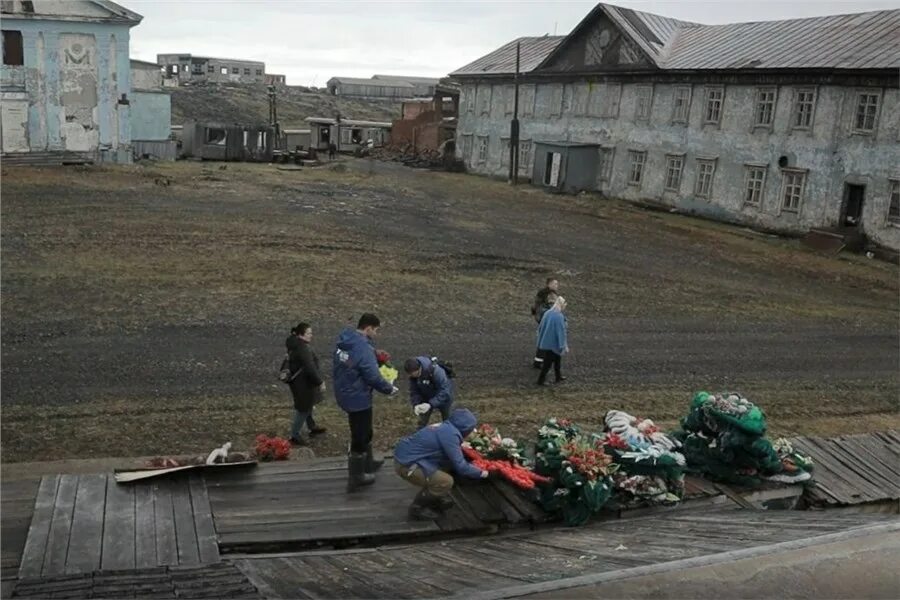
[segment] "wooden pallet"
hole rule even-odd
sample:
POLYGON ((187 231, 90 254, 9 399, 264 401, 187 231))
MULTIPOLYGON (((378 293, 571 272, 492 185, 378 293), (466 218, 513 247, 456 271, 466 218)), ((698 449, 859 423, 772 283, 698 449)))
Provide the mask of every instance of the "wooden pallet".
POLYGON ((19 577, 48 577, 113 569, 135 569, 173 565, 197 565, 219 562, 219 555, 211 512, 204 482, 198 476, 173 478, 127 486, 117 485, 113 477, 106 474, 90 475, 56 475, 43 477, 38 490, 34 511, 20 564, 19 577))

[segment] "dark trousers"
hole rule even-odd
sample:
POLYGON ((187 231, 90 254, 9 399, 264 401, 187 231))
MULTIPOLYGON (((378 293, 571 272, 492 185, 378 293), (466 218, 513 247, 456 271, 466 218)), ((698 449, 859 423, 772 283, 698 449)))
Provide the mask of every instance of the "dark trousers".
MULTIPOLYGON (((450 415, 452 407, 452 402, 450 402, 437 408, 441 415, 441 420, 444 421, 448 419, 450 415)), ((432 414, 435 410, 433 407, 431 410, 419 416, 418 427, 420 429, 428 425, 432 414)))
POLYGON ((350 451, 353 453, 365 453, 373 437, 373 429, 372 424, 373 412, 371 407, 361 411, 348 413, 348 418, 351 437, 350 451))
POLYGON ((551 350, 541 350, 543 358, 543 363, 538 380, 538 383, 544 383, 544 382, 552 364, 556 381, 559 381, 561 377, 561 360, 562 356, 551 350))

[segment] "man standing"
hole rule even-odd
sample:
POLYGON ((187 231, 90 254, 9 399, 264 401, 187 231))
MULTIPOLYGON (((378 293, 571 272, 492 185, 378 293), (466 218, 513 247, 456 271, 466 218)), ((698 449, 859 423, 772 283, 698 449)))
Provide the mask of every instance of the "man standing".
MULTIPOLYGON (((537 324, 539 325, 544 314, 553 304, 559 293, 559 280, 553 277, 546 279, 546 285, 537 292, 531 309, 531 313, 537 324)), ((540 351, 536 350, 535 356, 533 360, 533 368, 540 369, 543 365, 543 357, 540 351)))
POLYGON ((566 307, 565 298, 558 296, 552 307, 544 313, 538 332, 538 348, 544 360, 537 383, 540 387, 546 385, 546 377, 551 366, 554 368, 555 380, 559 384, 566 379, 561 373, 561 359, 563 354, 568 353, 567 334, 567 323, 564 314, 566 307))
POLYGON ((409 514, 412 519, 434 519, 440 517, 440 512, 454 506, 449 494, 455 481, 444 465, 449 465, 458 475, 472 479, 486 479, 490 474, 475 467, 466 461, 461 448, 462 442, 475 429, 477 422, 476 416, 467 409, 455 409, 446 421, 419 430, 415 433, 400 440, 394 448, 395 472, 412 485, 422 488, 409 507, 409 514))
POLYGON ((418 428, 424 428, 428 423, 435 408, 440 411, 442 421, 448 419, 453 401, 453 384, 445 369, 436 362, 425 356, 410 358, 405 362, 404 369, 409 378, 409 384, 410 402, 413 407, 415 414, 419 417, 418 428))
POLYGON ((372 447, 373 429, 373 389, 383 394, 390 395, 396 394, 398 389, 382 377, 379 371, 373 341, 380 326, 380 320, 374 314, 364 313, 359 320, 356 329, 346 328, 339 336, 333 358, 333 381, 335 397, 340 408, 347 413, 351 437, 350 450, 348 458, 348 493, 373 483, 375 479, 374 473, 382 466, 383 460, 375 460, 372 447))

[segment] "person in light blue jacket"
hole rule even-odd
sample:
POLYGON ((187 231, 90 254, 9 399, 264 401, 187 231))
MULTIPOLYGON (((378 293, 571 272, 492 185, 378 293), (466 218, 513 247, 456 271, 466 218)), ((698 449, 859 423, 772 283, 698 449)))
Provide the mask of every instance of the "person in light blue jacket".
POLYGON ((383 460, 375 460, 372 447, 373 431, 373 390, 388 395, 396 394, 399 390, 381 376, 378 366, 374 346, 372 340, 377 334, 381 322, 375 314, 366 313, 361 316, 356 329, 346 328, 339 336, 333 356, 333 384, 335 397, 339 407, 347 413, 351 436, 350 452, 348 459, 349 476, 347 490, 351 492, 374 482, 375 472, 382 466, 383 460))
POLYGON ((555 380, 558 384, 566 379, 561 373, 561 363, 562 355, 568 352, 567 335, 567 322, 564 313, 566 306, 566 300, 560 295, 552 307, 543 314, 538 331, 538 349, 543 355, 544 360, 536 385, 543 386, 547 385, 546 377, 552 364, 554 370, 555 380))
POLYGON ((454 506, 450 494, 454 481, 450 471, 468 479, 486 479, 489 472, 480 470, 466 461, 461 448, 464 439, 473 432, 477 424, 477 417, 467 409, 455 409, 444 422, 426 427, 400 440, 394 448, 395 472, 412 485, 422 488, 411 504, 409 514, 412 519, 434 519, 440 517, 440 512, 454 506))
POLYGON ((410 358, 405 362, 404 369, 409 378, 410 403, 419 419, 418 424, 419 429, 428 425, 432 412, 436 409, 440 412, 443 421, 449 417, 454 397, 453 384, 447 372, 440 364, 425 356, 410 358))

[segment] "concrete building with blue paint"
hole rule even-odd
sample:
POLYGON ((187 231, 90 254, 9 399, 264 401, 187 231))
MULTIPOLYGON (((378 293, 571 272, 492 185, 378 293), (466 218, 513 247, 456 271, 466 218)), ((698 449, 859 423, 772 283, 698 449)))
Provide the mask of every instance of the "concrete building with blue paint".
POLYGON ((39 153, 50 155, 73 154, 92 161, 126 163, 132 161, 132 106, 131 67, 129 57, 130 29, 140 23, 142 16, 108 0, 3 0, 0 4, 2 16, 3 64, 0 78, 2 150, 4 155, 39 153))

